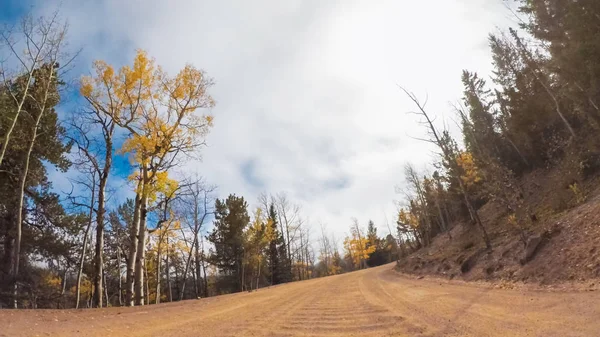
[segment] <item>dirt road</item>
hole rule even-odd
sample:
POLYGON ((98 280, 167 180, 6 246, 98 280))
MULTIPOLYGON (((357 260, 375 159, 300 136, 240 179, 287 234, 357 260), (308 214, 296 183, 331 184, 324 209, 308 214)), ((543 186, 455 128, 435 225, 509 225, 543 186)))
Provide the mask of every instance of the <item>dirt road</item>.
POLYGON ((114 308, 90 310, 20 310, 0 310, 0 336, 269 336, 524 336, 600 336, 600 294, 593 292, 561 293, 503 290, 457 284, 443 284, 430 280, 407 279, 392 271, 392 264, 380 267, 342 275, 279 286, 250 293, 236 294, 204 299, 134 308, 114 308))

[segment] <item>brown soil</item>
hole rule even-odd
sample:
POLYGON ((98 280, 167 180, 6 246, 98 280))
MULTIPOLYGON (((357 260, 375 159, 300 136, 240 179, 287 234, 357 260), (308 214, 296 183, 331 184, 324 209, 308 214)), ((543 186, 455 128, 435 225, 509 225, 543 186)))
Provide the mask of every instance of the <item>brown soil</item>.
POLYGON ((141 307, 76 310, 0 310, 0 336, 272 336, 527 336, 597 336, 600 329, 600 292, 552 292, 521 290, 499 290, 489 286, 415 279, 395 273, 392 264, 362 271, 279 286, 255 292, 141 307))
POLYGON ((550 287, 585 287, 598 288, 597 282, 600 275, 600 193, 598 181, 588 181, 586 185, 580 184, 581 191, 588 191, 586 200, 583 204, 575 205, 574 194, 568 187, 572 178, 560 175, 555 170, 548 172, 537 171, 524 177, 522 186, 526 192, 526 199, 532 210, 537 216, 538 220, 529 224, 527 229, 529 237, 537 235, 542 236, 542 242, 533 257, 524 264, 525 246, 520 239, 518 230, 507 224, 507 213, 498 204, 488 203, 478 211, 491 237, 493 247, 491 252, 486 251, 478 229, 474 226, 463 223, 457 225, 451 230, 452 240, 446 235, 441 235, 434 239, 432 245, 414 253, 399 263, 398 268, 401 272, 417 275, 435 275, 452 279, 457 278, 469 281, 482 280, 503 281, 505 286, 515 287, 515 283, 530 283, 550 287), (469 258, 472 262, 467 270, 461 268, 469 258))

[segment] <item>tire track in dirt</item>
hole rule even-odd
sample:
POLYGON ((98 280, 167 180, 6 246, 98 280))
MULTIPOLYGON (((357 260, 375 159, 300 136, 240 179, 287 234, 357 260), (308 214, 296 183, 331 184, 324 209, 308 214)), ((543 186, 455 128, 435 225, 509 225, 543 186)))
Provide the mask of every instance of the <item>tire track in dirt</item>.
MULTIPOLYGON (((473 286, 458 284, 444 284, 429 280, 417 280, 404 278, 392 270, 379 268, 376 272, 362 280, 371 283, 370 289, 376 289, 366 297, 376 299, 412 314, 411 318, 426 328, 419 336, 550 336, 600 336, 598 322, 591 318, 595 315, 578 315, 573 313, 585 311, 600 314, 600 306, 596 303, 590 307, 581 300, 586 297, 586 293, 549 293, 530 291, 513 291, 493 289, 491 285, 485 286, 473 286), (569 303, 574 306, 573 310, 568 310, 569 303), (571 300, 579 297, 579 302, 571 300)), ((597 299, 599 295, 587 293, 597 299)))
POLYGON ((400 295, 403 293, 390 289, 388 284, 384 284, 380 278, 379 272, 374 275, 372 273, 362 276, 358 281, 363 296, 366 300, 384 307, 393 312, 403 316, 405 319, 400 326, 408 336, 421 336, 425 337, 434 336, 471 336, 465 333, 465 328, 457 324, 448 325, 449 322, 431 314, 430 308, 426 307, 421 307, 413 305, 400 295))
MULTIPOLYGON (((245 317, 240 317, 228 327, 222 331, 222 336, 261 336, 265 335, 272 336, 290 336, 290 334, 279 330, 279 327, 287 320, 297 307, 301 306, 315 296, 314 287, 318 287, 325 279, 314 281, 313 287, 303 287, 296 291, 276 291, 274 296, 261 307, 255 309, 255 311, 245 317)), ((264 292, 270 289, 263 289, 264 292)))
POLYGON ((78 310, 0 310, 0 336, 178 336, 226 337, 245 336, 294 337, 391 336, 424 337, 459 336, 570 337, 600 336, 600 294, 589 292, 547 292, 496 290, 489 286, 475 286, 406 278, 394 272, 392 264, 357 272, 277 286, 249 293, 243 293, 143 307, 78 310))
POLYGON ((318 296, 313 297, 313 301, 306 301, 304 305, 297 308, 295 312, 290 315, 290 320, 281 327, 284 331, 290 332, 292 336, 346 336, 350 335, 371 336, 380 336, 385 334, 396 326, 401 318, 392 315, 382 307, 370 304, 362 298, 355 280, 349 274, 329 278, 329 282, 317 290, 318 296))

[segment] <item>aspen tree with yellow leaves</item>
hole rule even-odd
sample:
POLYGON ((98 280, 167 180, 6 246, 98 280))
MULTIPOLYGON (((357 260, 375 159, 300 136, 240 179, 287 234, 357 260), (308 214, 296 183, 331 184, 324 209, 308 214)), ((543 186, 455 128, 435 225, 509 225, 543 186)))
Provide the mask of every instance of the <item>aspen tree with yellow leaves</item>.
MULTIPOLYGON (((272 220, 264 216, 261 208, 257 208, 253 215, 253 219, 244 234, 245 239, 244 256, 244 266, 248 265, 251 275, 249 289, 258 289, 261 275, 261 268, 267 264, 263 263, 266 259, 267 248, 269 244, 274 238, 274 234, 272 226, 272 220)), ((243 278, 242 284, 246 285, 246 281, 243 278)), ((242 271, 242 277, 245 278, 245 273, 242 271)))
MULTIPOLYGON (((421 245, 421 240, 419 232, 419 222, 417 217, 412 213, 404 208, 400 208, 398 211, 397 224, 397 230, 400 240, 400 244, 402 249, 404 249, 404 243, 406 242, 411 245, 412 240, 408 240, 412 237, 416 242, 418 246, 421 245), (403 239, 407 237, 407 240, 403 239)), ((419 247, 411 247, 413 250, 419 247)))
POLYGON ((457 155, 456 161, 457 165, 461 168, 462 173, 460 177, 466 187, 468 188, 482 181, 481 173, 480 173, 478 168, 474 161, 473 156, 470 152, 466 151, 462 151, 457 155))
POLYGON ((358 224, 358 220, 354 218, 353 223, 350 229, 351 236, 345 238, 344 242, 344 246, 346 253, 350 258, 355 268, 360 269, 366 268, 366 261, 373 252, 375 252, 376 247, 372 245, 369 245, 369 239, 362 232, 358 224))
POLYGON ((126 305, 144 305, 143 272, 148 204, 154 202, 156 194, 161 192, 174 182, 168 177, 168 171, 183 154, 193 155, 204 142, 205 137, 212 125, 213 117, 203 110, 211 108, 215 103, 206 90, 212 85, 212 80, 201 71, 188 64, 176 76, 170 76, 159 67, 154 62, 145 52, 140 50, 136 55, 132 66, 123 66, 117 71, 111 66, 102 61, 94 62, 96 76, 82 78, 81 92, 95 108, 110 118, 113 123, 127 131, 129 135, 119 152, 129 155, 132 163, 136 168, 130 179, 136 187, 135 209, 133 224, 131 228, 131 244, 128 261, 126 287, 126 305))

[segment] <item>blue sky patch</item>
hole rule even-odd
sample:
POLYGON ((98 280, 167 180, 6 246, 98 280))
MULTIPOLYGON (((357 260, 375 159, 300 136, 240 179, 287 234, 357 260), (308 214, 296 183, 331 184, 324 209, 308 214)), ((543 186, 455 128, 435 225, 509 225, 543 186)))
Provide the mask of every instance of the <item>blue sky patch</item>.
POLYGON ((240 167, 241 176, 243 177, 244 181, 253 187, 260 188, 264 187, 264 182, 256 174, 256 159, 250 159, 243 162, 240 167))

